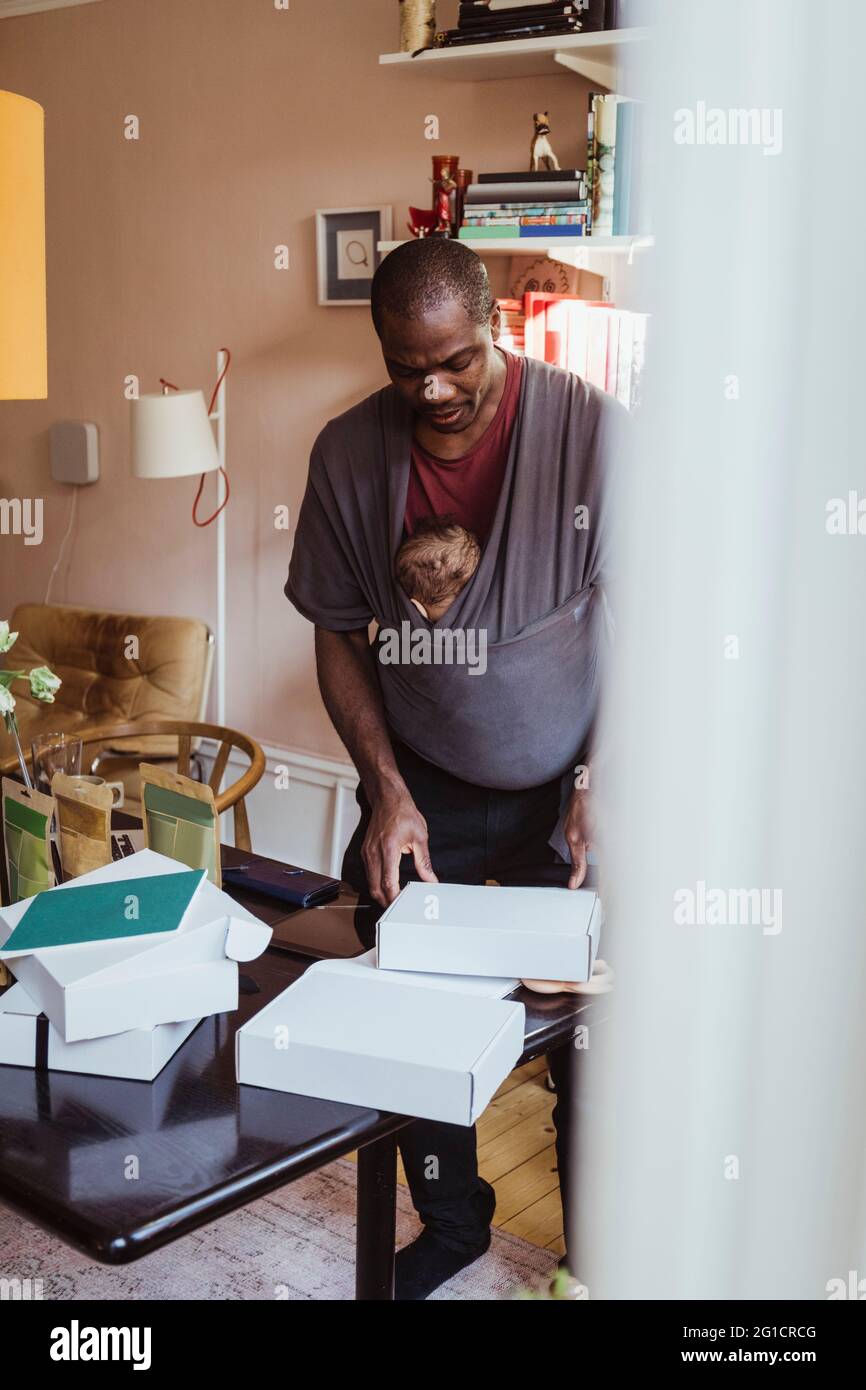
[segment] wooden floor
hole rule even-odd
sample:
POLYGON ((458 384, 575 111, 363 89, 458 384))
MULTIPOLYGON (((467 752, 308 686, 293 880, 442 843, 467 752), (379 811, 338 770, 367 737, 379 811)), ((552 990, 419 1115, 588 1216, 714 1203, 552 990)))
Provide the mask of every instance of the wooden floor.
POLYGON ((556 1097, 544 1086, 548 1067, 542 1057, 512 1073, 502 1085, 478 1122, 479 1173, 495 1187, 497 1202, 494 1225, 561 1255, 564 1251, 563 1226, 551 1113, 556 1097))
MULTIPOLYGON (((564 1253, 563 1227, 551 1114, 555 1098, 545 1085, 547 1069, 543 1058, 527 1064, 512 1073, 501 1086, 477 1124, 480 1174, 495 1187, 497 1202, 494 1225, 559 1255, 564 1253)), ((399 1182, 406 1183, 401 1162, 398 1166, 399 1182)))

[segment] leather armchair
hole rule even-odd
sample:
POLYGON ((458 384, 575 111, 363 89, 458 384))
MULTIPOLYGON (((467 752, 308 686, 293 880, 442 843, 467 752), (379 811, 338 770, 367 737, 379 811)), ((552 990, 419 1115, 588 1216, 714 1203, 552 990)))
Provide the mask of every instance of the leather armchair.
MULTIPOLYGON (((29 742, 38 733, 71 732, 98 724, 164 719, 197 721, 204 716, 212 662, 213 639, 205 623, 195 619, 138 615, 60 605, 20 604, 10 618, 10 628, 20 634, 14 647, 3 659, 8 666, 28 671, 34 666, 47 665, 63 680, 54 703, 46 705, 31 699, 22 683, 15 687, 22 747, 29 758, 29 742)), ((176 757, 177 740, 154 737, 121 741, 124 754, 140 758, 176 757)), ((8 771, 15 766, 13 742, 0 723, 0 767, 8 771)))

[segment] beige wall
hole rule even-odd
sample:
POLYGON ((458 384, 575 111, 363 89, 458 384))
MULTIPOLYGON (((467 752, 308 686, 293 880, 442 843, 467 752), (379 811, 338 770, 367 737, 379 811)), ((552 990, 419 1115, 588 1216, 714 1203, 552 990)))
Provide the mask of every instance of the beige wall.
MULTIPOLYGON (((189 519, 195 480, 148 482, 131 479, 125 376, 136 373, 144 390, 155 390, 161 375, 185 387, 211 384, 217 347, 226 343, 235 354, 229 389, 229 721, 267 741, 338 756, 342 751, 315 690, 311 629, 281 596, 292 538, 273 529, 273 508, 286 502, 297 516, 311 443, 324 422, 383 383, 383 371, 367 308, 319 308, 316 303, 313 211, 318 207, 393 204, 396 236, 402 234, 408 203, 428 205, 430 154, 453 150, 473 170, 524 167, 534 109, 550 108, 559 159, 574 165, 585 108, 585 84, 570 76, 479 84, 454 83, 380 70, 376 55, 398 47, 397 0, 291 0, 289 12, 276 11, 271 0, 106 0, 0 22, 0 85, 36 99, 46 107, 49 352, 49 402, 0 404, 0 496, 45 497, 45 540, 28 548, 19 537, 0 537, 0 618, 20 600, 41 599, 66 526, 71 490, 50 481, 46 429, 57 418, 93 419, 100 429, 102 480, 81 493, 69 561, 54 584, 53 599, 88 605, 215 618, 215 529, 196 530, 189 519), (140 142, 123 139, 123 119, 132 112, 142 121, 140 142), (439 145, 424 139, 424 117, 433 112, 441 121, 439 145), (290 245, 291 271, 273 269, 273 247, 290 245)), ((456 5, 439 3, 439 24, 450 22, 456 5)))

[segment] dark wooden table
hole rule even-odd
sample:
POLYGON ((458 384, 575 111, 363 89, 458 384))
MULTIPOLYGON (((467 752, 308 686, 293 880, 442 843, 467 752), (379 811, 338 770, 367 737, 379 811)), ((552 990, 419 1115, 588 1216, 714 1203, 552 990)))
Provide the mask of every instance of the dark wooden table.
MULTIPOLYGON (((407 1117, 235 1083, 234 1040, 236 1029, 303 973, 311 959, 271 949, 243 969, 260 987, 257 993, 241 993, 239 1011, 205 1019, 152 1084, 0 1065, 0 1197, 39 1224, 99 1261, 119 1264, 135 1260, 244 1205, 357 1149, 356 1299, 393 1299, 396 1208, 396 1132, 412 1121, 407 1117), (123 1164, 130 1153, 138 1158, 138 1179, 127 1181, 123 1164)), ((526 1038, 521 1064, 571 1041, 577 1021, 589 1022, 599 1001, 566 995, 543 997, 521 989, 514 996, 526 1005, 526 1038)), ((232 892, 255 912, 262 903, 251 895, 232 892)), ((231 863, 236 852, 225 849, 225 864, 231 863)))

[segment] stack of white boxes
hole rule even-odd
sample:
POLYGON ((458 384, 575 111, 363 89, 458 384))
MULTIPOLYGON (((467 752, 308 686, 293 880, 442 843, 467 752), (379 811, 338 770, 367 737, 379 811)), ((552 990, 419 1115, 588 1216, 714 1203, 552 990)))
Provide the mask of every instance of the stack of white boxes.
MULTIPOLYGON (((267 946, 272 930, 206 880, 196 893, 177 930, 154 938, 134 938, 107 943, 60 946, 7 960, 16 983, 0 996, 0 1063, 149 1081, 154 1078, 204 1017, 238 1008, 238 962, 257 958, 267 946)), ((179 872, 177 862, 145 849, 50 891, 73 894, 80 886, 179 872)), ((0 909, 0 951, 28 909, 31 899, 0 909)))
POLYGON ((352 961, 320 961, 237 1032, 236 1077, 242 1083, 457 1124, 473 1124, 524 1051, 524 1005, 504 998, 524 979, 589 981, 598 946, 602 910, 596 893, 589 890, 484 887, 414 883, 407 885, 378 921, 377 950, 352 961))

